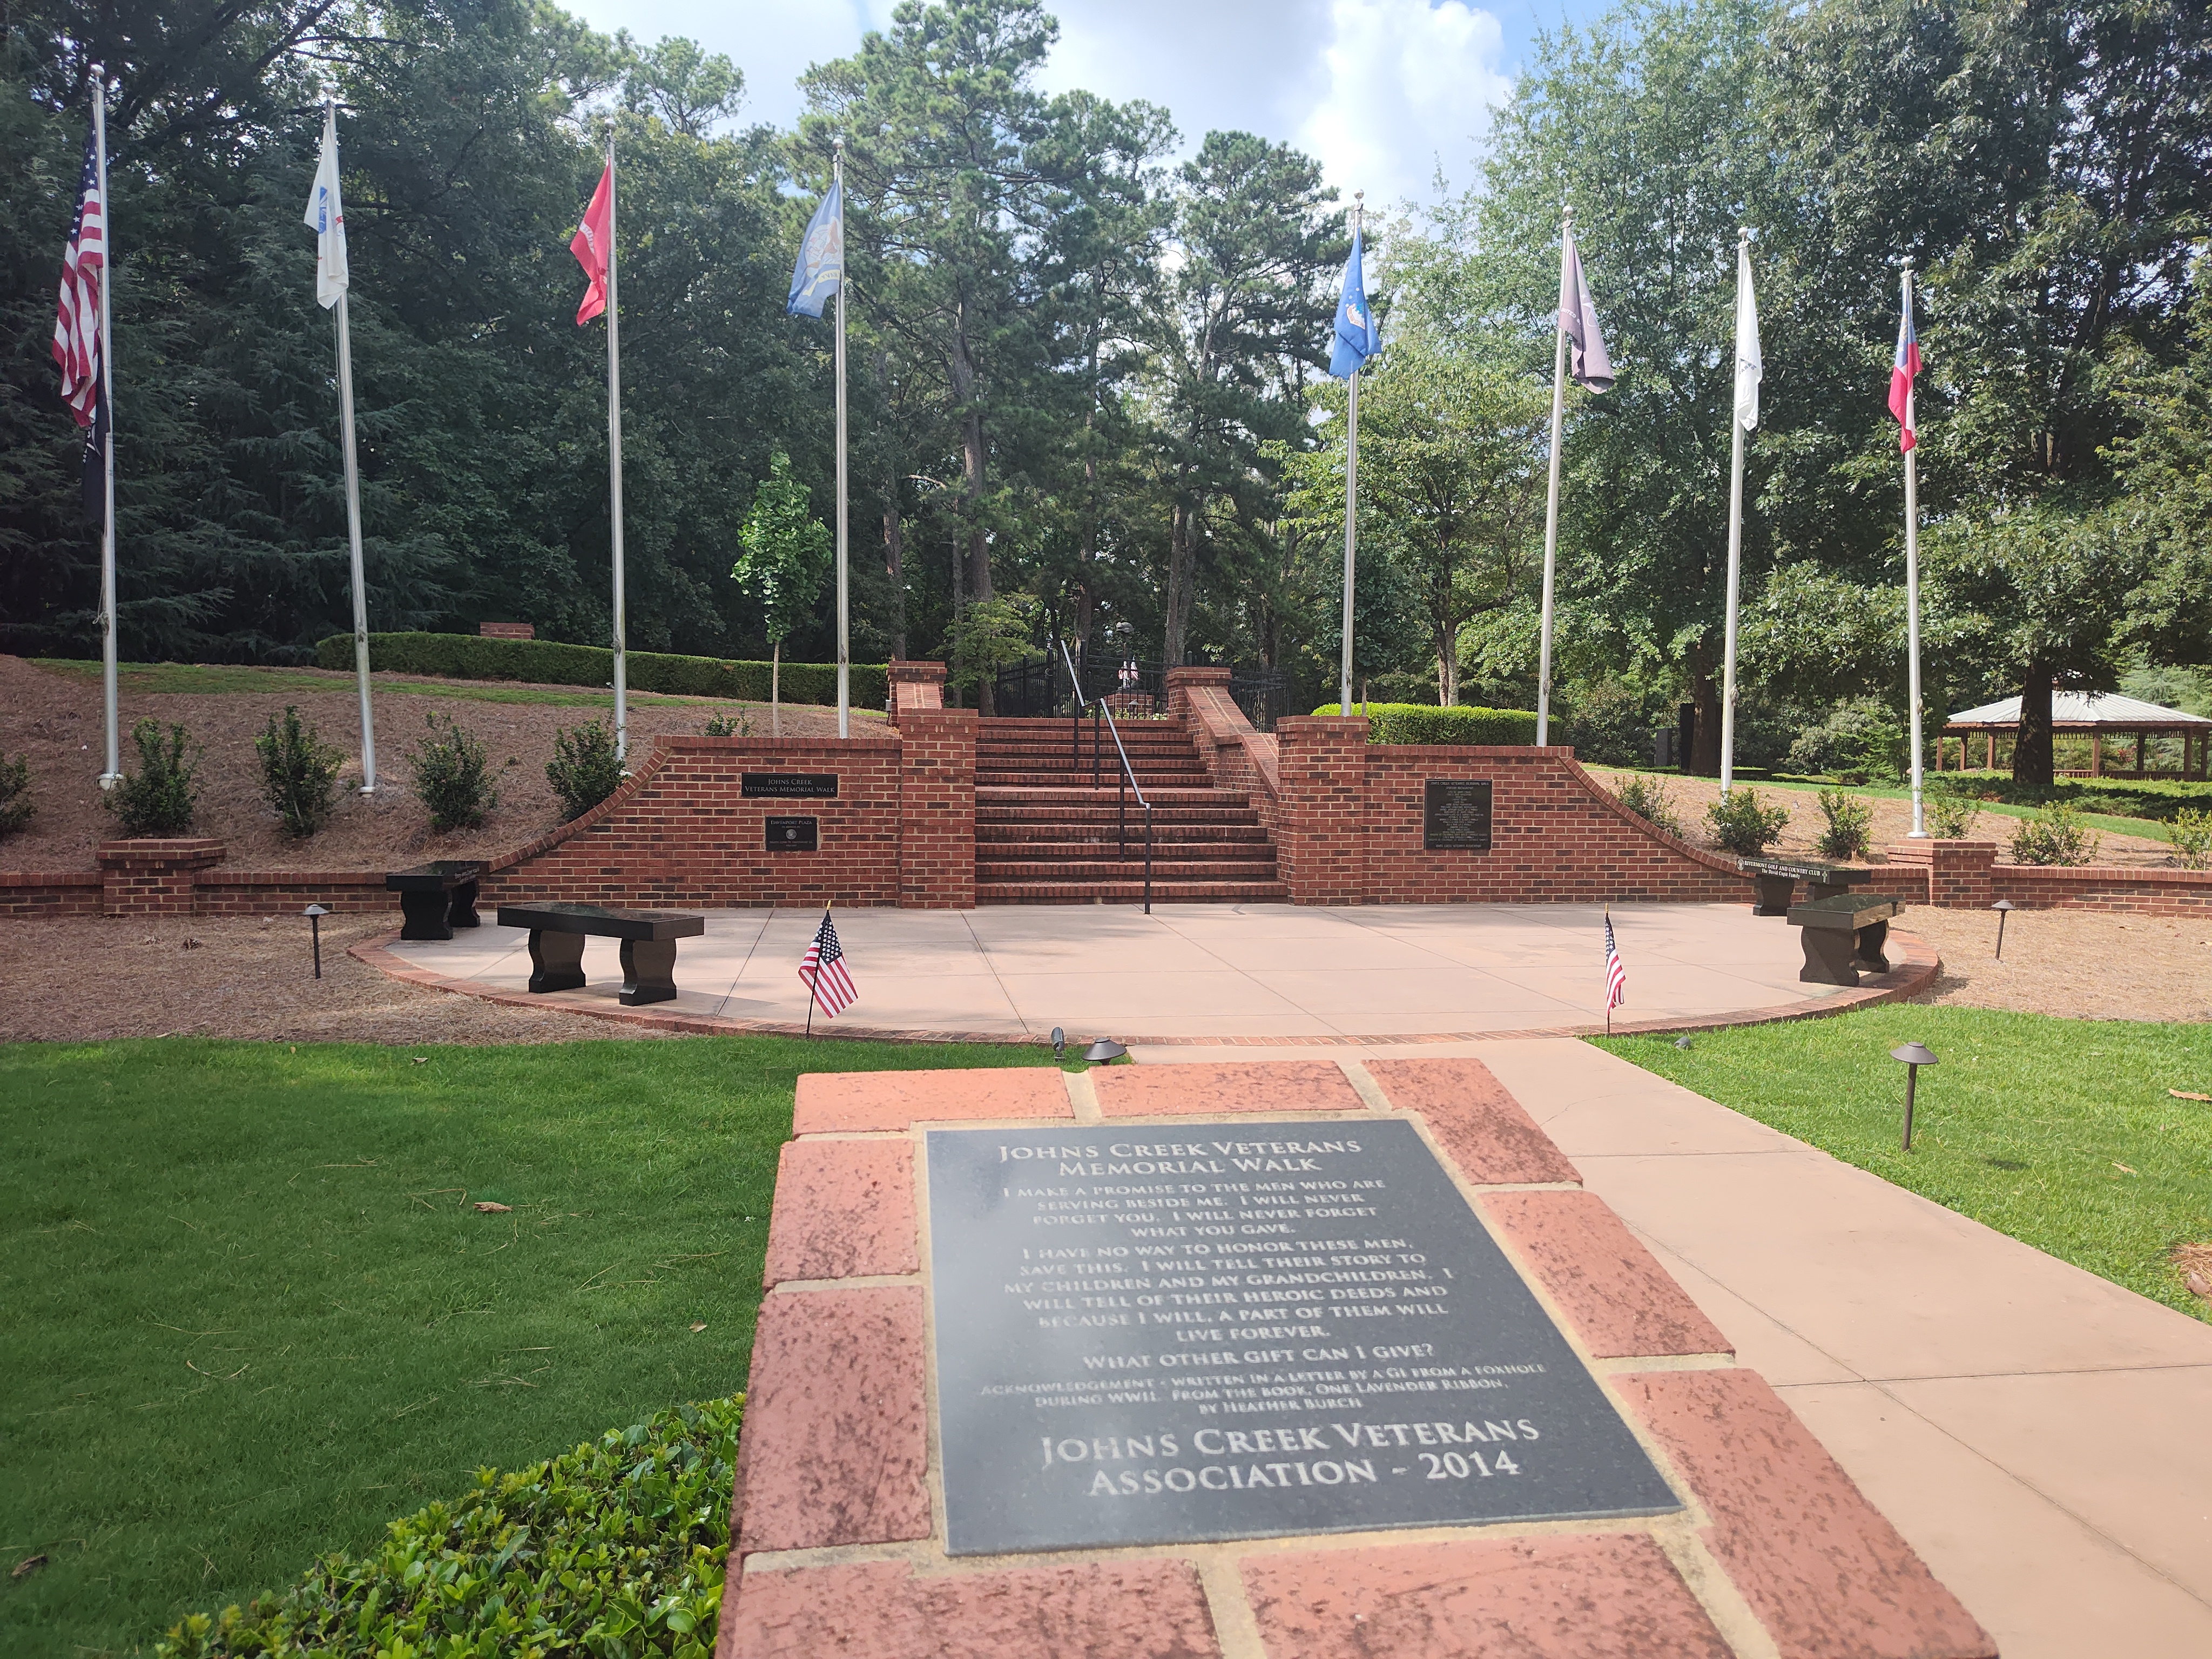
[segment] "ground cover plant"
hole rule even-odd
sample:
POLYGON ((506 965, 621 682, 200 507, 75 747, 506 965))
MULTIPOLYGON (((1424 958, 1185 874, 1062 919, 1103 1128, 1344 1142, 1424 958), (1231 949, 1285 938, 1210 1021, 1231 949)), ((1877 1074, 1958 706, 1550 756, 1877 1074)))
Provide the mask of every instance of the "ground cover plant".
POLYGON ((289 1584, 321 1554, 372 1551, 392 1518, 466 1491, 476 1468, 522 1467, 672 1403, 729 1396, 745 1377, 775 1170, 799 1071, 1039 1063, 1036 1048, 734 1038, 466 1048, 155 1041, 0 1047, 0 1435, 6 1446, 0 1533, 21 1559, 48 1558, 0 1596, 0 1653, 143 1652, 178 1620, 289 1584))
POLYGON ((2212 1306, 2188 1291, 2171 1256, 2177 1248, 2212 1238, 2212 1105, 2174 1097, 2168 1091, 2212 1094, 2212 1045, 2203 1025, 2075 1020, 1969 1007, 1891 1005, 1816 1019, 1698 1034, 1686 1050, 1668 1036, 1595 1038, 1600 1046, 1719 1103, 2073 1264, 2200 1318, 2212 1318, 2212 1306), (1888 1050, 1913 1039, 1928 1043, 1942 1063, 1920 1073, 1912 1152, 1899 1151, 1905 1076, 1888 1050))

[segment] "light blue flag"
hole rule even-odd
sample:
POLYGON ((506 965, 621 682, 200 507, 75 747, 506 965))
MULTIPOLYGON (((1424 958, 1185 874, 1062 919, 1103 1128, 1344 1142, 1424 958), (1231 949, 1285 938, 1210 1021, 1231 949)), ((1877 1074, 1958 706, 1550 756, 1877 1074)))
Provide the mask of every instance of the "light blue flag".
POLYGON ((1334 349, 1329 373, 1338 379, 1347 379, 1379 349, 1380 336, 1366 300, 1364 283, 1362 234, 1357 230, 1344 275, 1340 297, 1335 317, 1334 349))
POLYGON ((795 267, 787 307, 787 313, 821 317, 826 300, 841 287, 844 273, 844 251, 841 181, 835 181, 807 226, 795 267))

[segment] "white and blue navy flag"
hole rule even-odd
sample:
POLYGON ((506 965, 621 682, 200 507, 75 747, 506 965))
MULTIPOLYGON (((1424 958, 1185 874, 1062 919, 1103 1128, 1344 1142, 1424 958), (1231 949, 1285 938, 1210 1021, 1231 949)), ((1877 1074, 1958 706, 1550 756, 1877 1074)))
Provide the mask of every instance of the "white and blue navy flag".
POLYGON ((325 126, 319 163, 310 198, 303 216, 305 224, 317 234, 316 296, 322 308, 330 309, 349 289, 349 275, 343 210, 340 194, 334 106, 326 105, 325 126))
POLYGON ((842 286, 844 272, 844 243, 842 217, 842 181, 835 181, 808 224, 795 266, 787 307, 787 313, 821 317, 826 300, 842 286))
POLYGON ((1361 368, 1366 359, 1379 350, 1380 337, 1364 293, 1363 235, 1357 229, 1344 275, 1339 306, 1336 312, 1331 375, 1345 380, 1361 368))

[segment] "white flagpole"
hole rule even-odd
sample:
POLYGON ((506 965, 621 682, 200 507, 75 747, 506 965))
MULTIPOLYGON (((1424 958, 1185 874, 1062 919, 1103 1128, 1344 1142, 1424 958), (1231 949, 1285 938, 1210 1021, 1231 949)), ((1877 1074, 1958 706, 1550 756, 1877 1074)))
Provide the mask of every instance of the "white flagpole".
MULTIPOLYGON (((1556 554, 1560 488, 1560 462, 1566 353, 1564 312, 1555 314, 1554 392, 1550 428, 1549 483, 1542 585, 1536 743, 1540 747, 1548 744, 1548 699, 1551 679, 1556 554)), ((1563 207, 1561 269, 1561 292, 1565 295, 1571 225, 1571 207, 1563 207)))
POLYGON ((624 581, 623 472, 618 353, 618 303, 617 267, 615 137, 611 124, 607 144, 609 195, 607 266, 608 373, 608 415, 611 460, 611 503, 612 586, 612 681, 617 759, 627 760, 626 665, 625 661, 626 618, 624 581))
MULTIPOLYGON (((343 445, 350 553, 350 570, 363 769, 362 794, 374 794, 377 780, 370 683, 369 644, 359 493, 357 455, 350 358, 348 292, 341 289, 335 305, 338 374, 343 431, 343 445)), ((334 99, 326 99, 326 118, 334 124, 334 99)))
MULTIPOLYGON (((1928 839, 1923 816, 1923 750, 1917 557, 1917 441, 1914 448, 1905 451, 1905 549, 1908 627, 1910 724, 1912 749, 1911 774, 1912 826, 1908 838, 1928 839)), ((1908 315, 1912 301, 1912 264, 1906 261, 1900 277, 1903 304, 1908 315)), ((1908 383, 1905 425, 1917 433, 1913 384, 1908 383)))
MULTIPOLYGON (((1354 629, 1357 478, 1357 439, 1359 368, 1356 363, 1348 378, 1346 504, 1341 635, 1340 714, 1346 716, 1352 713, 1352 682, 1354 629)), ((1355 193, 1354 219, 1355 241, 1358 241, 1364 228, 1364 191, 1355 193)))
POLYGON ((100 621, 103 656, 104 723, 106 768, 98 782, 105 792, 121 781, 118 689, 116 528, 116 428, 112 369, 113 352, 110 296, 117 269, 113 208, 110 198, 105 131, 105 68, 94 68, 94 128, 101 218, 102 267, 100 273, 100 321, 101 398, 104 407, 104 519, 102 539, 100 621))
POLYGON ((1726 799, 1732 787, 1734 728, 1737 691, 1735 672, 1738 632, 1743 488, 1746 439, 1741 391, 1744 286, 1747 275, 1748 228, 1740 228, 1735 384, 1732 389, 1732 446, 1729 524, 1724 635, 1724 664, 1721 738, 1720 786, 1723 797, 1726 799))
POLYGON ((847 438, 846 338, 846 262, 842 187, 843 142, 841 137, 835 147, 833 184, 838 197, 838 242, 841 271, 836 298, 836 416, 837 684, 837 729, 840 738, 849 737, 849 594, 848 562, 848 529, 847 438))

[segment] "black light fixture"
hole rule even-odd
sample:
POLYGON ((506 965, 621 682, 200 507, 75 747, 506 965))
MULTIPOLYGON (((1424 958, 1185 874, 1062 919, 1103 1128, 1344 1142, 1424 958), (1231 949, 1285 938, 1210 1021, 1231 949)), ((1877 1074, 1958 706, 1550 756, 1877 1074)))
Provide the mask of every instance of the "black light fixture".
POLYGON ((318 904, 310 904, 303 913, 310 921, 313 933, 314 971, 313 975, 319 980, 321 976, 319 939, 319 921, 331 911, 318 904))
POLYGON ((1089 1062, 1101 1064, 1109 1062, 1126 1054, 1127 1051, 1124 1046, 1109 1039, 1101 1039, 1093 1042, 1085 1052, 1085 1058, 1089 1062))
POLYGON ((1994 958, 2001 962, 2006 919, 2009 914, 2017 908, 2009 899, 2000 898, 1990 908, 1999 915, 1999 923, 1994 958))
POLYGON ((1937 1056, 1923 1044, 1912 1041, 1891 1050, 1891 1057, 1908 1066, 1908 1089, 1905 1111, 1902 1150, 1907 1152, 1911 1151, 1917 1071, 1921 1066, 1931 1066, 1939 1063, 1937 1056))
POLYGON ((1064 1029, 1056 1026, 1051 1030, 1050 1040, 1055 1063, 1062 1062, 1065 1059, 1066 1042, 1064 1029))

